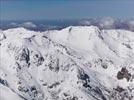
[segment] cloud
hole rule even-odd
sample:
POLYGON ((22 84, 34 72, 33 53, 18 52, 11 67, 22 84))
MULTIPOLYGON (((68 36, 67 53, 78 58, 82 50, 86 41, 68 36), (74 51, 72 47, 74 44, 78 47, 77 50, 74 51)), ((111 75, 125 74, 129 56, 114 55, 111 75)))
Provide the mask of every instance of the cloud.
POLYGON ((18 26, 18 24, 14 22, 10 23, 11 28, 12 27, 14 27, 18 26))
POLYGON ((101 28, 109 28, 107 29, 111 28, 115 28, 115 20, 113 18, 109 17, 105 18, 103 18, 99 20, 98 24, 100 27, 101 28))
POLYGON ((81 25, 91 25, 91 21, 89 20, 83 20, 78 23, 81 25))
POLYGON ((37 27, 34 23, 30 22, 25 22, 20 25, 21 26, 27 28, 36 28, 37 27))
POLYGON ((134 31, 134 20, 130 20, 126 22, 127 26, 128 26, 129 30, 134 31))

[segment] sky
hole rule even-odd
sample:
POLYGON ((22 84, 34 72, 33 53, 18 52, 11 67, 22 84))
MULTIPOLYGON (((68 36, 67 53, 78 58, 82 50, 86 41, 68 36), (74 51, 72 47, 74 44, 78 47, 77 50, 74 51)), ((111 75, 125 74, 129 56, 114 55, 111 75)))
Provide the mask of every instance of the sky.
POLYGON ((3 20, 43 20, 50 19, 48 20, 65 19, 85 19, 103 17, 124 18, 134 18, 134 0, 0 0, 0 19, 3 20))

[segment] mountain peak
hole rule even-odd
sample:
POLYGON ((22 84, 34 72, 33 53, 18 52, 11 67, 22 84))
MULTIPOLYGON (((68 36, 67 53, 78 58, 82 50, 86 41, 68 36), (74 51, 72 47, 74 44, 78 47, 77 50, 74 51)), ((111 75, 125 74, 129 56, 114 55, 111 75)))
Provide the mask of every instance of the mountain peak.
POLYGON ((4 93, 8 94, 9 96, 0 93, 0 97, 5 100, 13 99, 14 100, 49 100, 93 100, 97 99, 102 100, 133 100, 134 94, 133 95, 134 81, 134 73, 133 69, 134 63, 134 49, 133 32, 129 31, 121 30, 99 30, 99 28, 95 26, 71 26, 64 29, 55 31, 43 32, 42 33, 28 30, 23 28, 12 29, 6 30, 1 32, 1 37, 5 36, 4 40, 0 40, 0 50, 1 54, 0 59, 0 73, 0 87, 4 93))

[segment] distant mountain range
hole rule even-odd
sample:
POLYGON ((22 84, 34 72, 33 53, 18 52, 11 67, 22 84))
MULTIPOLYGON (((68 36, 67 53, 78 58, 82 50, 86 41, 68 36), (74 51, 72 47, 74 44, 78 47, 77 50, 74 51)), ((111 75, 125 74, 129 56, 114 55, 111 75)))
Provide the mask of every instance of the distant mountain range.
POLYGON ((31 30, 39 31, 54 30, 56 29, 57 30, 62 29, 69 26, 88 26, 92 25, 96 26, 101 29, 124 29, 132 31, 134 31, 134 19, 124 20, 111 18, 109 17, 110 18, 105 18, 89 19, 73 20, 45 20, 33 21, 35 20, 27 21, 1 21, 0 25, 0 29, 5 29, 3 30, 11 28, 23 27, 31 30))

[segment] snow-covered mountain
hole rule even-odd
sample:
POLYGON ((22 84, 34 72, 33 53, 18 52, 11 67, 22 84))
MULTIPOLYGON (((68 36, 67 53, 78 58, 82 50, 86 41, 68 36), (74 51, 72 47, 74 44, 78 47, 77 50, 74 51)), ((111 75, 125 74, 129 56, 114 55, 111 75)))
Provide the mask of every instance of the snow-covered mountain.
POLYGON ((58 31, 58 30, 49 31, 41 32, 30 31, 26 29, 22 28, 17 28, 5 30, 0 30, 0 100, 134 100, 134 32, 123 30, 99 30, 99 28, 94 26, 71 26, 64 29, 58 31))

